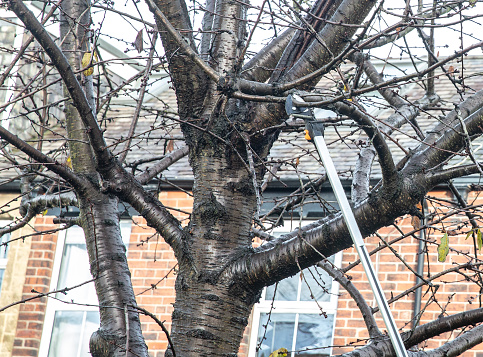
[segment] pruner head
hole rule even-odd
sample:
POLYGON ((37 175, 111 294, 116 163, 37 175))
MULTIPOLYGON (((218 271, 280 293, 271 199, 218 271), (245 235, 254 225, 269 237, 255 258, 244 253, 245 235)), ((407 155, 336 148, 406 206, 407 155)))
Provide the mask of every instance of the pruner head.
POLYGON ((295 106, 293 103, 294 100, 302 104, 304 101, 301 97, 295 94, 289 94, 285 104, 285 108, 288 115, 295 118, 299 118, 304 119, 306 125, 305 134, 305 139, 312 142, 314 137, 318 135, 323 135, 324 130, 322 122, 318 122, 315 117, 312 109, 307 107, 295 106))
POLYGON ((301 97, 295 94, 289 94, 286 99, 285 108, 288 115, 297 118, 301 118, 305 120, 312 120, 314 119, 313 112, 311 108, 299 106, 295 106, 293 102, 294 102, 294 100, 300 103, 303 103, 304 101, 301 97))

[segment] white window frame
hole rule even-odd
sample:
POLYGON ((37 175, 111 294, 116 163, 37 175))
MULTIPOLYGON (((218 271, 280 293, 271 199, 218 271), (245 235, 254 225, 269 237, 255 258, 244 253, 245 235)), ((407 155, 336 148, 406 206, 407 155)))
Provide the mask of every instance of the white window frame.
MULTIPOLYGON (((332 330, 333 332, 335 327, 339 288, 339 283, 333 279, 332 283, 330 301, 277 301, 265 300, 266 292, 266 288, 263 289, 262 295, 260 301, 254 305, 252 316, 252 321, 249 342, 249 348, 248 357, 256 357, 256 348, 258 344, 258 334, 261 315, 265 313, 279 314, 286 313, 295 314, 296 317, 295 322, 296 326, 298 323, 299 314, 309 314, 320 315, 321 310, 328 314, 334 316, 332 330)), ((298 226, 297 222, 289 222, 273 230, 272 234, 279 235, 290 232, 298 226)), ((295 353, 293 350, 297 336, 296 329, 293 338, 292 345, 285 348, 293 352, 288 356, 294 357, 295 353)), ((334 265, 340 267, 343 254, 340 252, 335 255, 334 265)), ((298 285, 297 300, 299 300, 302 286, 303 282, 298 285)), ((303 225, 309 224, 314 221, 304 221, 303 225)), ((326 349, 330 355, 332 351, 331 347, 326 349)), ((331 346, 334 336, 332 333, 332 337, 331 346)))
MULTIPOLYGON (((73 304, 67 304, 56 299, 50 298, 48 301, 43 325, 41 341, 39 349, 39 357, 46 357, 48 356, 54 325, 55 315, 57 311, 99 312, 98 306, 88 306, 73 304)), ((60 275, 60 271, 64 249, 65 248, 67 231, 80 229, 82 232, 82 228, 78 226, 73 226, 75 227, 60 231, 58 236, 50 285, 50 291, 56 290, 60 275)), ((86 244, 84 234, 76 234, 69 237, 69 244, 86 244)), ((123 240, 127 247, 129 242, 131 227, 129 229, 129 234, 123 235, 123 240)), ((83 324, 86 322, 84 317, 83 324)), ((80 340, 82 341, 82 336, 80 336, 80 340)), ((65 298, 68 299, 68 294, 65 298)), ((82 331, 84 330, 82 325, 82 331)))
MULTIPOLYGON (((0 258, 0 269, 1 271, 2 269, 5 274, 6 266, 7 268, 8 255, 8 251, 7 254, 5 258, 0 258)), ((0 220, 0 227, 5 227, 12 223, 12 222, 13 221, 1 219, 3 220, 0 220)), ((0 245, 0 256, 3 256, 3 250, 8 249, 8 245, 4 246, 3 244, 1 247, 0 245)), ((0 238, 0 243, 5 243, 5 238, 6 234, 0 238)), ((3 275, 0 281, 0 294, 1 292, 1 288, 3 281, 3 275)), ((9 235, 11 240, 11 232, 9 235)))

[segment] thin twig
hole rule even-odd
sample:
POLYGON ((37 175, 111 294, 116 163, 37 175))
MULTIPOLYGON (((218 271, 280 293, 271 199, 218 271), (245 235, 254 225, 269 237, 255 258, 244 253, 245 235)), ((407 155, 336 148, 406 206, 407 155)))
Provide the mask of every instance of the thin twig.
MULTIPOLYGON (((0 77, 0 87, 3 85, 5 80, 18 61, 32 42, 34 40, 34 36, 30 35, 22 45, 13 59, 0 77)), ((43 26, 48 20, 55 12, 60 5, 63 0, 59 0, 56 4, 54 4, 49 12, 43 19, 41 22, 43 26)))
POLYGON ((153 36, 152 45, 150 50, 149 57, 147 61, 144 75, 141 81, 141 86, 137 103, 127 138, 123 149, 119 159, 120 163, 124 162, 129 151, 129 148, 131 144, 135 129, 136 128, 145 94, 148 83, 149 77, 151 73, 157 38, 157 32, 154 32, 153 36))
POLYGON ((65 294, 69 291, 84 285, 91 282, 95 281, 95 278, 86 281, 72 287, 67 287, 62 289, 51 291, 44 293, 39 293, 36 291, 32 289, 31 293, 32 292, 37 292, 38 294, 32 297, 26 298, 22 300, 12 303, 1 308, 0 307, 0 312, 1 312, 7 309, 16 305, 23 304, 29 301, 37 299, 54 294, 59 293, 65 294))
POLYGON ((249 140, 248 135, 242 134, 242 136, 245 142, 247 154, 247 158, 248 160, 253 187, 255 191, 257 206, 254 216, 255 223, 259 221, 259 215, 262 203, 261 200, 259 188, 257 181, 257 178, 255 168, 252 151, 249 140))
POLYGON ((152 318, 161 328, 165 334, 167 338, 169 344, 169 348, 171 349, 173 356, 173 357, 177 357, 175 352, 173 343, 170 337, 169 331, 167 329, 164 325, 156 316, 145 309, 138 306, 132 306, 140 311, 144 314, 152 318))

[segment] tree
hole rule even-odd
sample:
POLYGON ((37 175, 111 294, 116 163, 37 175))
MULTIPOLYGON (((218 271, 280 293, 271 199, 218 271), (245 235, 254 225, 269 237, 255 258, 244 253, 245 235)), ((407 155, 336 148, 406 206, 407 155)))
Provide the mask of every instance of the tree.
MULTIPOLYGON (((46 102, 39 106, 29 83, 13 101, 32 101, 36 140, 22 139, 4 127, 0 127, 4 155, 17 167, 24 167, 21 177, 23 218, 1 232, 12 231, 28 223, 37 213, 59 204, 79 206, 80 218, 72 223, 83 226, 100 306, 118 306, 118 309, 101 309, 101 328, 90 338, 92 356, 122 356, 126 343, 133 355, 147 356, 119 229, 118 202, 124 202, 136 209, 173 249, 179 264, 171 337, 177 356, 200 355, 224 356, 236 354, 251 310, 263 288, 292 275, 353 244, 340 214, 274 239, 266 232, 271 226, 260 217, 260 196, 265 176, 277 176, 276 167, 267 161, 273 146, 287 125, 284 105, 287 95, 295 91, 312 107, 327 109, 348 118, 371 139, 363 149, 353 175, 352 194, 355 215, 364 236, 368 236, 405 214, 422 215, 417 206, 434 186, 468 175, 482 173, 470 144, 482 134, 483 91, 472 92, 448 62, 463 57, 483 45, 480 41, 463 47, 464 27, 479 16, 467 16, 465 12, 473 9, 474 1, 436 2, 414 8, 408 1, 395 11, 373 0, 317 0, 313 4, 280 2, 279 12, 271 10, 270 0, 254 6, 241 1, 207 0, 205 5, 190 9, 185 1, 146 0, 156 25, 143 21, 151 30, 151 46, 132 119, 130 135, 116 154, 106 142, 109 132, 101 128, 103 105, 93 86, 92 66, 109 64, 96 57, 96 29, 90 17, 92 9, 112 10, 111 5, 68 0, 45 4, 41 23, 21 0, 7 0, 6 4, 43 49, 36 55, 43 67, 39 73, 45 80, 43 89, 50 87, 46 73, 52 70, 59 74, 64 88, 64 108, 70 166, 44 147, 49 130, 57 130, 42 111, 50 105, 46 102), (131 173, 125 160, 141 110, 147 83, 156 55, 168 69, 178 103, 176 121, 187 145, 152 161, 140 174, 131 173), (144 185, 186 154, 193 172, 193 211, 185 228, 144 185), (427 54, 426 68, 385 80, 375 69, 367 52, 391 42, 397 44, 416 32, 427 54), (434 80, 435 70, 439 68, 463 95, 454 109, 432 117, 432 129, 425 135, 418 127, 418 117, 438 102, 434 80), (388 139, 407 122, 411 123, 421 143, 397 163, 388 146, 388 139), (461 47, 445 58, 437 56, 434 31, 445 21, 460 27, 461 47), (381 121, 370 116, 362 104, 364 95, 378 90, 393 114, 381 121), (394 88, 416 79, 425 85, 426 95, 417 102, 405 100, 394 88), (331 71, 340 73, 339 90, 326 96, 314 89, 321 78, 331 71), (261 26, 270 26, 275 35, 260 51, 250 54, 249 49, 261 26), (472 163, 449 168, 443 165, 457 153, 471 157, 472 163), (57 42, 44 28, 50 16, 60 23, 60 38, 57 42), (371 189, 370 181, 374 157, 378 157, 381 181, 371 189), (381 29, 375 25, 385 11, 396 18, 393 24, 381 29), (49 188, 41 196, 32 183, 41 176, 49 188), (203 16, 200 32, 192 28, 198 10, 203 16), (165 54, 155 54, 154 43, 159 35, 165 54), (258 247, 251 245, 254 234, 267 242, 258 247), (124 314, 129 309, 129 337, 127 343, 124 314), (24 155, 23 163, 12 156, 13 148, 24 155), (355 64, 351 71, 342 67, 348 60, 355 64), (363 71, 368 82, 362 86, 363 71)), ((465 326, 473 326, 483 321, 481 307, 466 314, 444 318, 416 329, 405 341, 407 349, 442 332, 465 326)), ((448 356, 458 355, 481 341, 480 327, 473 327, 461 339, 447 342, 448 356)), ((352 353, 368 355, 392 354, 389 341, 376 333, 370 333, 377 342, 352 353)), ((461 209, 466 212, 474 233, 478 232, 475 210, 461 202, 461 209)), ((13 67, 28 46, 26 41, 0 79, 4 83, 13 67)), ((292 195, 284 203, 287 209, 304 201, 292 195)), ((105 99, 120 91, 110 83, 105 99)), ((375 323, 367 311, 364 315, 370 331, 375 323)), ((134 43, 141 53, 142 34, 134 43)), ((343 282, 340 273, 321 263, 334 274, 343 282)), ((477 270, 479 259, 468 262, 477 270)), ((404 49, 411 57, 411 48, 407 43, 404 49)))

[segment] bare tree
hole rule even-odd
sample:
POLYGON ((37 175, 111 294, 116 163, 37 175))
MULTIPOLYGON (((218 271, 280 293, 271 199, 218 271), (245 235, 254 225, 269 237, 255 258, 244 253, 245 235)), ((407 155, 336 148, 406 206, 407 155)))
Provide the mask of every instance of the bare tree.
MULTIPOLYGON (((389 340, 380 334, 370 308, 344 275, 323 259, 353 245, 341 214, 335 214, 275 239, 269 232, 285 212, 305 204, 309 196, 319 200, 318 190, 326 178, 322 175, 276 203, 268 216, 261 213, 261 194, 267 182, 278 179, 277 169, 286 164, 269 155, 286 130, 302 132, 302 124, 288 120, 284 107, 287 95, 296 91, 310 107, 326 109, 338 114, 326 122, 338 126, 348 125, 365 133, 365 142, 354 149, 361 155, 352 174, 352 196, 356 218, 364 236, 369 236, 406 214, 422 218, 425 214, 417 206, 432 188, 458 178, 483 172, 471 144, 482 134, 483 92, 465 85, 464 57, 483 45, 474 36, 470 45, 464 43, 466 25, 479 21, 479 15, 468 15, 476 1, 444 1, 414 6, 409 1, 398 3, 399 9, 373 0, 318 0, 308 6, 305 2, 267 1, 258 4, 229 0, 208 0, 203 4, 174 1, 145 0, 156 23, 131 14, 121 14, 147 26, 148 49, 143 53, 141 32, 133 45, 147 57, 139 59, 146 67, 129 82, 117 83, 97 48, 100 30, 90 17, 93 10, 117 11, 108 4, 68 0, 45 2, 40 21, 21 0, 6 0, 5 5, 14 13, 30 34, 0 78, 1 84, 15 74, 18 91, 1 108, 17 105, 21 109, 10 111, 10 122, 26 117, 32 129, 28 137, 11 127, 0 127, 3 156, 18 172, 22 190, 21 220, 2 230, 2 234, 20 228, 46 208, 71 205, 79 206, 79 219, 68 223, 83 226, 100 306, 114 307, 101 309, 101 327, 91 338, 90 349, 93 356, 126 356, 126 345, 132 356, 147 356, 119 227, 118 202, 130 204, 172 247, 179 265, 171 333, 171 338, 177 356, 236 356, 251 311, 263 288, 318 263, 347 288, 359 305, 373 343, 349 353, 353 355, 394 355, 389 340), (145 185, 187 154, 193 175, 193 206, 188 225, 184 227, 145 185), (177 97, 177 111, 153 109, 145 105, 147 83, 154 70, 166 67, 177 97), (369 53, 388 44, 412 59, 415 68, 387 79, 373 67, 369 53), (130 112, 130 129, 127 137, 120 138, 105 119, 113 98, 121 92, 134 97, 137 104, 130 112), (161 157, 153 156, 133 163, 126 159, 130 150, 149 141, 158 126, 175 134, 156 139, 168 148, 161 157), (447 26, 458 27, 461 40, 449 56, 438 56, 434 31, 447 26), (434 76, 441 76, 460 93, 459 101, 452 107, 439 101, 434 76), (425 95, 419 99, 399 95, 397 88, 412 82, 423 87, 425 95), (376 102, 391 114, 378 118, 371 115, 366 103, 376 91, 383 100, 376 102), (421 62, 405 37, 415 34, 427 57, 421 62), (27 76, 14 65, 34 62, 41 66, 34 75, 27 76), (330 90, 317 90, 317 84, 327 74, 337 78, 330 90), (56 39, 43 26, 51 20, 60 21, 60 37, 56 39), (396 134, 413 139, 418 144, 410 150, 392 139, 396 134), (135 135, 140 116, 152 126, 142 136, 135 135), (456 155, 469 157, 468 165, 444 166, 456 155), (274 35, 261 50, 258 40, 267 27, 274 35), (26 50, 34 38, 40 47, 33 53, 26 50), (160 37, 164 53, 155 51, 156 37, 160 37), (200 31, 193 27, 199 13, 203 17, 200 31), (177 139, 185 143, 174 150, 168 147, 177 139), (51 118, 56 106, 63 109, 56 120, 51 118), (51 90, 60 81, 63 87, 62 93, 51 90), (254 235, 265 242, 254 248, 254 235), (402 154, 394 155, 391 147, 400 146, 402 154), (457 59, 461 64, 461 70, 448 63, 457 59), (420 127, 420 119, 425 117, 426 133, 420 127), (100 74, 93 79, 91 68, 96 67, 100 74), (129 331, 125 322, 125 312, 129 310, 129 331), (388 17, 393 23, 381 26, 388 17), (381 179, 373 187, 372 178, 381 179), (60 140, 67 145, 53 145, 60 140)), ((455 356, 481 342, 482 308, 463 314, 445 317, 412 330, 404 338, 407 349, 440 333, 464 327, 477 326, 427 354, 455 356)), ((460 199, 452 208, 465 214, 474 234, 480 236, 477 209, 460 199)), ((457 269, 479 271, 480 259, 470 255, 467 263, 457 269)), ((440 222, 435 218, 430 222, 417 225, 416 231, 440 222)), ((304 153, 314 161, 317 157, 306 145, 304 153)))

